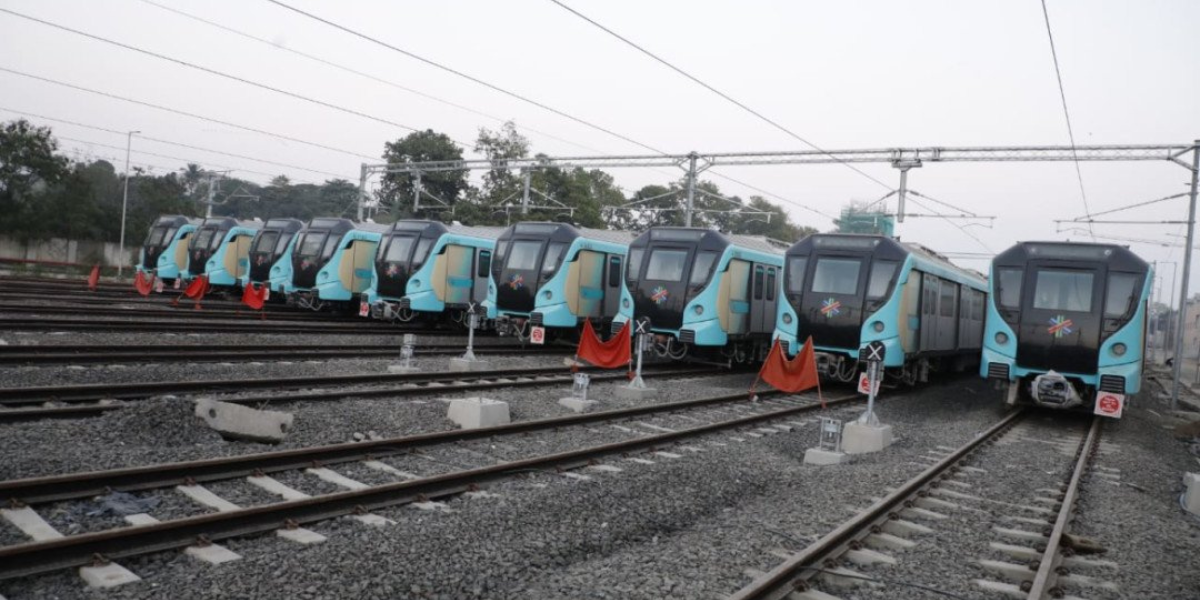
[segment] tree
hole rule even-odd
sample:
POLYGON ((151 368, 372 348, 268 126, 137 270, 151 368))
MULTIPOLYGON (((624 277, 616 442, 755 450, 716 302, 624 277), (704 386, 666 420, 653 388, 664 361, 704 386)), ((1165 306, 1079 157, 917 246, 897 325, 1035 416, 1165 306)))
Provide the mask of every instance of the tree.
MULTIPOLYGON (((447 135, 428 130, 411 133, 398 141, 386 143, 383 158, 388 164, 435 161, 459 161, 463 159, 462 149, 447 135)), ((390 208, 397 218, 413 216, 412 206, 415 177, 408 173, 387 173, 383 176, 379 199, 382 205, 390 208)), ((453 206, 468 189, 467 171, 441 171, 421 174, 422 188, 430 194, 453 206)))
POLYGON ((494 132, 485 128, 480 128, 474 150, 487 158, 494 168, 483 175, 483 184, 480 191, 479 200, 484 206, 500 208, 506 203, 511 202, 523 192, 523 183, 522 174, 514 172, 506 168, 509 160, 528 157, 530 150, 530 141, 518 132, 512 120, 504 123, 500 131, 494 132))
POLYGON ((48 127, 36 127, 23 119, 4 124, 0 129, 0 214, 4 215, 0 229, 27 239, 40 225, 33 216, 35 209, 35 193, 59 182, 68 174, 68 161, 66 157, 56 155, 57 145, 48 127))

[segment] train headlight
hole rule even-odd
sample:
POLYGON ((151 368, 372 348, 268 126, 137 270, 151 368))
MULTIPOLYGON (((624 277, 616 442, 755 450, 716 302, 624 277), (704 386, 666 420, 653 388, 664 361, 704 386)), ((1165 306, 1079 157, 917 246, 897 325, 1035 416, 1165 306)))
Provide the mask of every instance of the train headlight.
POLYGON ((543 299, 548 301, 552 299, 553 297, 553 293, 549 290, 545 290, 542 294, 543 299))
POLYGON ((493 285, 489 284, 488 289, 488 293, 491 294, 495 294, 495 288, 493 285))
POLYGON ((318 278, 321 281, 328 279, 329 275, 327 272, 320 272, 318 278))
POLYGON ((630 308, 630 300, 626 298, 627 299, 622 299, 621 303, 623 308, 628 309, 630 308))
POLYGON ((695 305, 693 309, 693 311, 697 316, 702 315, 704 312, 704 307, 701 305, 695 305))
POLYGON ((997 332, 994 337, 996 343, 1000 345, 1004 345, 1008 343, 1009 338, 1007 334, 1003 332, 997 332))
POLYGON ((790 325, 793 321, 793 316, 789 313, 784 313, 782 316, 782 322, 786 325, 790 325))
POLYGON ((420 288, 421 286, 421 281, 418 279, 414 279, 411 281, 411 285, 415 288, 420 288))
POLYGON ((1112 346, 1110 352, 1115 356, 1119 357, 1125 355, 1127 350, 1127 346, 1123 343, 1117 343, 1112 346))
POLYGON ((885 330, 885 326, 882 321, 877 321, 872 322, 872 329, 877 333, 881 333, 885 330))

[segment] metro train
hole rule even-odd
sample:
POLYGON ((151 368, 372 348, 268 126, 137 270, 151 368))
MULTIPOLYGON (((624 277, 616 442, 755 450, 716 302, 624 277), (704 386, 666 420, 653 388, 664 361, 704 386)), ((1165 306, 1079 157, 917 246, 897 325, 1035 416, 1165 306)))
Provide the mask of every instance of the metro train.
POLYGON ((678 360, 687 357, 742 363, 761 361, 770 350, 786 244, 761 237, 728 234, 708 229, 673 227, 652 227, 634 240, 629 246, 628 265, 619 313, 612 325, 614 332, 629 321, 649 320, 649 330, 654 336, 656 354, 678 360))
POLYGON ((304 227, 303 221, 289 218, 269 219, 253 240, 249 256, 250 263, 248 281, 257 285, 265 285, 271 294, 277 294, 277 298, 284 299, 291 289, 292 271, 291 257, 296 241, 304 227))
POLYGON ((188 266, 188 248, 190 239, 200 224, 201 220, 178 215, 166 215, 160 217, 151 227, 141 251, 141 260, 136 270, 156 277, 167 285, 171 285, 183 276, 188 266))
POLYGON ((1152 271, 1147 263, 1125 247, 1111 244, 1056 242, 1021 242, 996 256, 992 261, 991 286, 980 375, 1007 389, 1007 403, 1029 403, 1052 408, 1094 410, 1099 396, 1111 395, 1102 404, 1112 403, 1113 416, 1119 416, 1124 397, 1140 392, 1152 271))
POLYGON ((544 327, 548 334, 573 333, 586 318, 596 324, 596 331, 606 331, 617 312, 621 296, 624 261, 633 236, 630 232, 580 228, 568 224, 549 222, 524 222, 507 227, 497 239, 485 307, 489 318, 501 335, 513 335, 521 339, 528 337, 534 327, 544 327))
POLYGON ((775 337, 783 342, 789 354, 796 354, 804 340, 811 335, 821 376, 849 383, 860 373, 860 350, 877 340, 884 345, 884 382, 911 384, 927 381, 930 370, 946 369, 959 371, 974 367, 979 358, 984 325, 984 308, 988 287, 983 275, 953 265, 949 260, 924 247, 879 235, 816 234, 799 241, 787 251, 782 293, 785 301, 778 304, 775 337))
POLYGON ((492 257, 497 239, 504 230, 499 227, 470 227, 457 223, 447 224, 425 220, 404 220, 393 223, 381 241, 375 258, 373 282, 361 296, 360 315, 381 319, 408 322, 417 317, 436 321, 444 318, 463 324, 467 322, 466 310, 471 303, 482 307, 487 299, 492 257))
POLYGON ((379 243, 389 226, 366 222, 357 222, 341 218, 318 218, 312 220, 297 239, 292 254, 292 288, 287 294, 288 304, 316 310, 328 307, 347 311, 358 308, 357 297, 370 286, 374 276, 373 262, 379 243))
POLYGON ((209 285, 215 288, 231 288, 243 286, 249 274, 249 252, 252 240, 263 224, 259 221, 239 221, 231 217, 212 217, 204 220, 190 241, 188 249, 189 257, 188 269, 183 279, 189 281, 201 275, 207 275, 209 285))

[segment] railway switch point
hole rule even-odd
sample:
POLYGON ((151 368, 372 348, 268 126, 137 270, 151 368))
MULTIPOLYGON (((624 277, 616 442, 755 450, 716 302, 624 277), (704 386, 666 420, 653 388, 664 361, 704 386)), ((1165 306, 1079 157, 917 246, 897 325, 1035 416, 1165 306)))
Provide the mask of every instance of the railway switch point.
POLYGON ((869 424, 857 422, 851 422, 844 427, 842 449, 849 454, 860 454, 880 451, 892 444, 894 440, 891 425, 869 424))
POLYGON ((140 581, 140 577, 116 563, 110 563, 98 566, 80 567, 79 572, 81 577, 89 587, 102 589, 115 587, 140 581))
POLYGON ((472 357, 454 357, 449 360, 449 372, 461 372, 484 371, 489 370, 489 361, 479 359, 472 357))
POLYGON ((225 438, 245 440, 267 443, 277 443, 283 440, 291 430, 294 418, 292 414, 283 412, 260 410, 239 405, 203 398, 196 401, 195 415, 205 420, 209 427, 217 431, 225 438))
POLYGON ((1186 473, 1183 478, 1184 485, 1187 487, 1184 496, 1184 506, 1186 510, 1194 515, 1200 515, 1200 473, 1186 473))
POLYGON ((464 429, 470 429, 509 424, 510 420, 509 407, 507 402, 481 397, 472 397, 461 399, 454 399, 450 401, 447 418, 457 424, 464 429))

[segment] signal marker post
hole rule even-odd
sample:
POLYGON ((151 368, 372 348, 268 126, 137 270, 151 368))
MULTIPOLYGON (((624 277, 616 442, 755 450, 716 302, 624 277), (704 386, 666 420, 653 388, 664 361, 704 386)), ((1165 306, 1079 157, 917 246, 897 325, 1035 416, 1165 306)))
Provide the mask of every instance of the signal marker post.
POLYGON ((409 333, 403 335, 403 344, 400 355, 401 359, 401 363, 387 366, 390 373, 412 373, 419 370, 416 366, 412 364, 412 359, 414 355, 416 340, 416 335, 409 333))
POLYGON ((463 356, 459 357, 451 358, 449 364, 449 371, 454 372, 479 371, 487 370, 489 365, 488 361, 477 359, 473 351, 474 330, 478 327, 479 319, 477 312, 477 305, 474 303, 470 303, 467 308, 468 314, 468 341, 466 350, 463 356))
POLYGON ((892 444, 894 440, 891 426, 881 424, 874 412, 874 406, 882 378, 882 364, 887 350, 882 342, 875 341, 860 350, 860 360, 867 362, 867 371, 860 378, 858 392, 868 394, 868 406, 866 412, 857 420, 845 425, 842 438, 842 450, 849 454, 859 454, 879 451, 892 444))
POLYGON ((648 388, 645 384, 642 376, 643 354, 651 342, 648 329, 650 324, 646 318, 635 322, 635 349, 637 353, 635 374, 628 386, 618 386, 614 393, 618 398, 635 400, 639 400, 656 397, 657 393, 656 388, 648 388))

